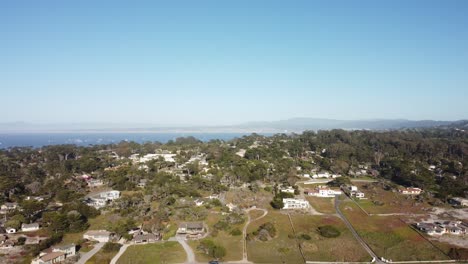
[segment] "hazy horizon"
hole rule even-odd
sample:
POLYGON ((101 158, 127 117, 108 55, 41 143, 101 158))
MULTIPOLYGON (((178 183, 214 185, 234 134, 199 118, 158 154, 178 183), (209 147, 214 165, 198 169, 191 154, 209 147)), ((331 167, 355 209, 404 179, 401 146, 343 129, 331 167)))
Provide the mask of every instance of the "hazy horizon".
POLYGON ((164 126, 225 126, 250 122, 275 121, 307 116, 329 119, 348 120, 393 119, 426 120, 458 120, 467 118, 468 103, 468 2, 464 1, 292 1, 242 1, 229 2, 211 1, 141 2, 135 3, 116 1, 10 1, 0 3, 0 88, 0 123, 22 122, 38 124, 91 123, 131 123, 164 126))

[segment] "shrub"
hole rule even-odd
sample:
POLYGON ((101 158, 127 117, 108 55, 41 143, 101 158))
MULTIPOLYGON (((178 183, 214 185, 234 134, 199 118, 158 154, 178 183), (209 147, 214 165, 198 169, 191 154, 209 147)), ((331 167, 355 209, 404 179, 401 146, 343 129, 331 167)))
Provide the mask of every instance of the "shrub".
POLYGON ((321 236, 329 238, 332 238, 340 236, 340 231, 334 227, 330 225, 326 225, 324 226, 318 227, 318 231, 321 236))
POLYGON ((234 228, 236 229, 231 230, 230 234, 234 236, 238 236, 242 234, 242 231, 238 228, 234 228))
POLYGON ((307 234, 301 234, 300 237, 301 239, 306 240, 311 240, 311 236, 307 234))

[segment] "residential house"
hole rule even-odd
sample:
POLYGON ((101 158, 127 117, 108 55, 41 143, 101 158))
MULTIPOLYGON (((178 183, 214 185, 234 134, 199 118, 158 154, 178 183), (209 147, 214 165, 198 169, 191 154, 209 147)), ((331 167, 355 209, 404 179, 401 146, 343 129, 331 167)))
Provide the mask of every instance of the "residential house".
POLYGON ((295 189, 291 186, 287 186, 289 187, 284 187, 279 190, 284 193, 289 193, 294 194, 295 189))
POLYGON ((97 179, 89 179, 88 181, 87 179, 87 183, 88 187, 98 187, 104 185, 104 184, 103 180, 97 179))
POLYGON ((419 188, 409 187, 405 187, 407 188, 403 188, 398 191, 401 193, 407 195, 419 195, 422 191, 423 190, 419 188))
POLYGON ((30 232, 39 230, 39 224, 37 223, 33 223, 31 224, 22 224, 21 227, 21 231, 24 232, 30 232))
POLYGON ((120 191, 114 190, 110 190, 112 191, 108 191, 102 192, 98 195, 102 198, 104 198, 110 201, 112 201, 116 199, 120 198, 120 191))
POLYGON ((147 243, 153 243, 158 241, 162 238, 160 237, 162 236, 153 234, 149 233, 151 234, 141 234, 137 235, 133 238, 133 242, 136 244, 147 243))
POLYGON ((19 209, 18 203, 14 202, 9 202, 5 203, 0 207, 1 211, 5 211, 5 212, 9 211, 13 211, 14 210, 19 209))
POLYGON ((308 201, 303 199, 284 198, 283 198, 283 205, 284 203, 283 209, 305 209, 310 207, 310 205, 308 201))
POLYGON ((308 196, 327 197, 335 197, 336 195, 340 195, 343 193, 339 190, 331 189, 331 188, 327 186, 322 185, 317 187, 313 190, 305 190, 305 194, 310 195, 308 196))
POLYGON ((177 233, 177 234, 182 235, 186 235, 187 238, 197 238, 202 237, 205 232, 205 230, 203 222, 187 222, 185 223, 181 223, 178 228, 177 233))
POLYGON ((38 257, 37 259, 32 260, 31 264, 51 264, 60 263, 64 261, 65 261, 66 256, 65 253, 61 252, 51 252, 38 257))
POLYGON ((442 235, 446 234, 457 235, 462 235, 466 234, 468 229, 468 225, 464 223, 461 221, 447 221, 441 222, 438 221, 434 222, 420 222, 415 224, 416 228, 425 233, 432 236, 435 235, 442 235))
POLYGON ((138 185, 137 183, 137 187, 141 188, 145 188, 147 183, 147 179, 140 179, 138 185))
POLYGON ((88 230, 83 236, 84 239, 96 241, 101 242, 109 242, 111 237, 111 232, 104 230, 88 230))
POLYGON ((37 236, 29 237, 31 236, 26 236, 25 246, 26 245, 36 245, 45 240, 49 238, 47 237, 37 236))
POLYGON ((65 253, 66 257, 67 258, 71 256, 77 255, 76 254, 76 245, 74 244, 67 244, 69 245, 60 246, 56 246, 52 247, 52 252, 60 252, 65 253))

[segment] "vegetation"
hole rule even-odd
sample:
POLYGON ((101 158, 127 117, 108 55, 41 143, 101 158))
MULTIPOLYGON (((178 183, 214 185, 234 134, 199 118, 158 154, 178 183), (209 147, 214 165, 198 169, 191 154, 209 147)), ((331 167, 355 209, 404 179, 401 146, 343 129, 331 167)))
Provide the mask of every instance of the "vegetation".
POLYGON ((321 236, 329 238, 334 238, 340 236, 340 231, 333 226, 329 225, 324 225, 326 226, 322 226, 318 227, 318 231, 321 236))

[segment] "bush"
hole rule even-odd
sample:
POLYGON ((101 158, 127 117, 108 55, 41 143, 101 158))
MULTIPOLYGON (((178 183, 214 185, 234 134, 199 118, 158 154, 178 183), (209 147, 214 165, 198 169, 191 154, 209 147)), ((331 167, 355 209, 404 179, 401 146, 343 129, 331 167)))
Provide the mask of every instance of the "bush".
POLYGON ((103 247, 103 251, 106 252, 114 252, 119 251, 119 250, 122 245, 117 243, 107 242, 103 247))
POLYGON ((238 228, 234 228, 236 229, 231 230, 230 234, 233 236, 238 236, 242 234, 242 231, 238 228))
POLYGON ((311 236, 307 234, 301 234, 300 237, 301 239, 306 240, 311 240, 311 236))
POLYGON ((264 190, 268 192, 271 192, 272 190, 273 189, 269 186, 265 186, 267 187, 264 187, 264 190))
POLYGON ((281 198, 277 198, 275 197, 270 203, 273 208, 276 209, 282 209, 284 206, 284 204, 281 198))
POLYGON ((321 236, 329 238, 332 238, 340 236, 340 231, 334 227, 330 225, 326 225, 324 226, 318 227, 318 231, 321 236))

